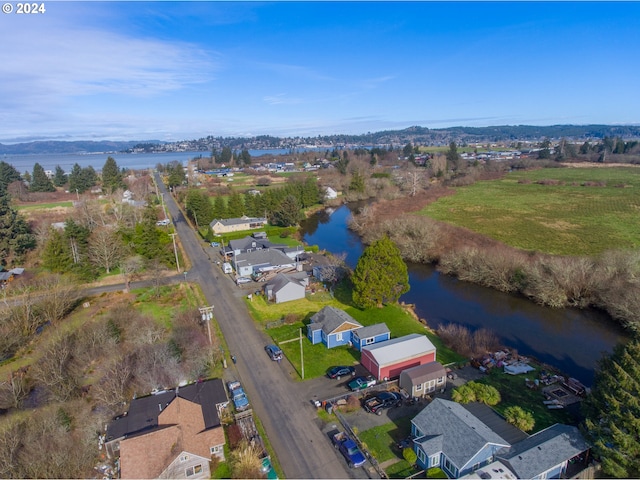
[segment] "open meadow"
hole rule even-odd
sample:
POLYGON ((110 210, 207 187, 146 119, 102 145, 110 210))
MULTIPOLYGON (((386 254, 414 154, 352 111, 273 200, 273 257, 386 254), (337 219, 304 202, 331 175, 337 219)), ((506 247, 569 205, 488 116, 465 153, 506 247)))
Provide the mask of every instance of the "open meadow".
POLYGON ((640 167, 612 167, 608 168, 551 168, 509 173, 503 179, 478 182, 472 185, 458 188, 455 195, 441 198, 419 211, 424 215, 481 233, 511 246, 527 250, 563 255, 596 255, 608 249, 637 248, 640 244, 640 167))

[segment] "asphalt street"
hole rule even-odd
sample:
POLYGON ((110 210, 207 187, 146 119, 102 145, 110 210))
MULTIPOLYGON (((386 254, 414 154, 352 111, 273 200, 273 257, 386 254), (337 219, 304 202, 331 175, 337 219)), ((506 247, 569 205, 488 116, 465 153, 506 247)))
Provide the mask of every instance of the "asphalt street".
POLYGON ((209 307, 214 305, 214 317, 218 323, 231 354, 236 356, 238 363, 229 365, 228 373, 241 381, 249 397, 254 412, 263 424, 268 438, 287 478, 362 478, 363 470, 350 471, 343 459, 339 457, 324 433, 312 402, 313 386, 307 382, 294 382, 290 374, 292 367, 285 358, 281 363, 271 361, 263 349, 266 344, 271 343, 266 335, 257 329, 241 297, 249 292, 238 287, 215 263, 217 253, 200 239, 186 221, 182 213, 156 173, 156 180, 174 224, 184 251, 192 263, 187 275, 187 281, 200 283, 209 307))

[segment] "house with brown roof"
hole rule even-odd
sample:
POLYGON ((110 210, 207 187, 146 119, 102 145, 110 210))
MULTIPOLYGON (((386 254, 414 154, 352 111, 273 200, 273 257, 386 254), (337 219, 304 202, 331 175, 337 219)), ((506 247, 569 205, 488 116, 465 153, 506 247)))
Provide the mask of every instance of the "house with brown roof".
POLYGON ((221 411, 229 404, 223 383, 220 379, 204 381, 132 400, 129 411, 115 420, 108 426, 105 444, 107 454, 111 457, 120 456, 120 478, 165 478, 188 479, 211 478, 209 463, 213 455, 224 461, 224 449, 225 438, 220 418, 221 411))
POLYGON ((446 371, 443 365, 436 361, 405 369, 400 373, 399 382, 399 386, 403 389, 412 397, 419 397, 427 395, 432 392, 446 388, 446 371))

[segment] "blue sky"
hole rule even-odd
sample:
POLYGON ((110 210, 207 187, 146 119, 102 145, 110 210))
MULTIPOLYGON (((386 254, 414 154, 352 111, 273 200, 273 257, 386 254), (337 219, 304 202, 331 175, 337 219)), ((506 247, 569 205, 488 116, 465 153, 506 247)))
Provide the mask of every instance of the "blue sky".
POLYGON ((207 136, 271 135, 309 136, 338 133, 360 133, 418 125, 432 128, 516 124, 546 125, 569 123, 639 124, 640 112, 640 2, 267 2, 49 2, 45 14, 2 14, 0 22, 0 143, 50 139, 179 140, 207 136))

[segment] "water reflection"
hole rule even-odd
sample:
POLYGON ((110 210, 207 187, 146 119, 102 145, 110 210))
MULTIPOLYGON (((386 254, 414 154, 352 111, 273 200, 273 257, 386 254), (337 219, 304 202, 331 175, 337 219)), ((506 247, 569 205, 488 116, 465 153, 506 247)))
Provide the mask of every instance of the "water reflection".
MULTIPOLYGON (((553 309, 540 306, 520 296, 507 294, 439 274, 432 266, 419 264, 408 264, 411 289, 400 300, 415 305, 417 314, 435 328, 442 324, 455 323, 466 326, 472 330, 486 328, 496 333, 504 345, 517 349, 520 354, 531 355, 546 363, 557 367, 588 385, 592 384, 595 365, 604 353, 611 352, 615 345, 627 339, 625 332, 604 314, 595 310, 553 309)), ((341 206, 332 213, 322 212, 317 219, 308 219, 303 226, 304 240, 309 244, 316 244, 321 248, 337 254, 347 253, 347 264, 354 268, 363 248, 358 236, 347 229, 347 221, 352 211, 361 205, 341 206)))

